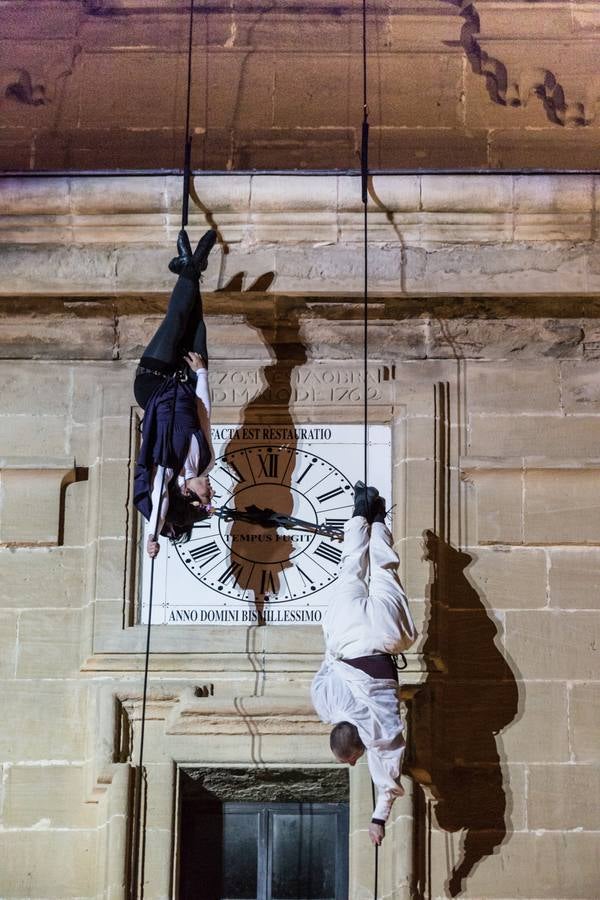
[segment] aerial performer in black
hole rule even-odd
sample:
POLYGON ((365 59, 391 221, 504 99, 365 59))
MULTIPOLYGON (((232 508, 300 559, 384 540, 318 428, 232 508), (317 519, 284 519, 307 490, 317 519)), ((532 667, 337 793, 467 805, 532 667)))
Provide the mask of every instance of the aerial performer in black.
POLYGON ((345 524, 341 572, 336 596, 330 603, 323 622, 326 650, 325 659, 313 681, 311 691, 313 704, 321 720, 334 725, 330 735, 331 750, 338 761, 353 766, 366 751, 371 777, 377 791, 377 800, 369 828, 372 844, 380 845, 385 833, 385 824, 395 799, 404 793, 400 780, 405 745, 403 724, 400 716, 397 667, 392 656, 405 650, 415 642, 416 630, 397 571, 399 559, 393 547, 393 539, 385 521, 386 511, 385 502, 376 489, 358 482, 355 488, 355 504, 352 518, 345 524))
POLYGON ((194 524, 212 513, 211 501, 213 493, 208 474, 215 462, 210 433, 210 399, 207 374, 208 352, 200 289, 200 275, 206 268, 209 254, 216 241, 216 231, 206 231, 193 253, 186 232, 181 229, 177 243, 178 255, 169 262, 169 269, 178 276, 164 319, 142 355, 134 380, 134 394, 137 402, 144 410, 141 446, 136 465, 134 483, 134 505, 151 524, 146 550, 152 559, 159 553, 159 534, 177 540, 189 535, 194 524))

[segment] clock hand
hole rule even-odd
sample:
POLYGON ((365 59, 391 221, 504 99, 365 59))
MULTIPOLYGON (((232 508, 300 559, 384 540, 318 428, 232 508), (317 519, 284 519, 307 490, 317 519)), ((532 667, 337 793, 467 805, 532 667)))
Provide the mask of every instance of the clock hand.
POLYGON ((240 521, 267 526, 271 524, 268 518, 268 514, 272 513, 272 510, 263 510, 253 505, 242 510, 235 509, 225 506, 214 509, 214 514, 226 521, 240 521))
POLYGON ((298 529, 320 534, 339 540, 343 538, 343 531, 330 526, 322 525, 304 520, 282 513, 278 513, 269 508, 262 509, 252 504, 244 510, 238 510, 227 507, 215 508, 215 514, 227 521, 242 521, 267 527, 282 527, 290 529, 298 529))
POLYGON ((294 517, 286 514, 278 513, 274 513, 270 516, 270 520, 281 527, 309 531, 314 533, 323 534, 336 539, 341 539, 343 536, 343 531, 334 527, 311 522, 294 517))

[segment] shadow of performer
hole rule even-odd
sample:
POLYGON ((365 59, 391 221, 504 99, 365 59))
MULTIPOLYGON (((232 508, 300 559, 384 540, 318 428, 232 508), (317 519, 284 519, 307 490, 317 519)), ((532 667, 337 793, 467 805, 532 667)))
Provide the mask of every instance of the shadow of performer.
MULTIPOLYGON (((262 303, 253 304, 245 310, 245 321, 256 331, 271 354, 271 362, 263 368, 264 388, 244 407, 238 428, 241 434, 245 427, 272 423, 287 434, 286 439, 273 442, 274 453, 284 447, 286 452, 296 450, 295 422, 290 409, 294 394, 293 375, 295 368, 304 364, 307 359, 306 350, 299 337, 301 304, 292 298, 273 297, 262 303)), ((291 565, 290 558, 297 550, 291 539, 273 541, 261 545, 263 554, 262 565, 253 566, 249 577, 239 584, 241 590, 253 592, 258 625, 266 624, 265 611, 270 601, 281 589, 285 590, 285 570, 291 565)), ((267 484, 263 495, 264 505, 269 506, 284 514, 292 514, 294 510, 294 497, 291 487, 293 465, 284 471, 283 481, 275 475, 271 488, 267 484)), ((232 548, 254 531, 259 536, 275 530, 242 522, 233 522, 229 534, 232 548)), ((259 278, 246 293, 265 292, 272 282, 273 273, 267 273, 259 278)), ((225 453, 230 454, 247 446, 247 441, 234 438, 227 445, 225 453)), ((232 505, 238 509, 237 493, 232 505)), ((235 561, 235 554, 232 549, 231 560, 235 561)), ((245 501, 240 501, 241 508, 245 507, 245 501)))
POLYGON ((439 827, 448 832, 463 832, 459 859, 453 862, 446 889, 451 897, 457 897, 464 888, 464 882, 483 858, 492 854, 505 838, 507 807, 497 736, 517 715, 519 697, 517 683, 509 665, 496 644, 498 630, 485 605, 470 581, 466 570, 474 558, 459 550, 432 531, 425 531, 425 558, 432 564, 429 588, 430 614, 423 651, 429 674, 413 700, 413 750, 417 779, 429 784, 436 801, 435 814, 439 827))

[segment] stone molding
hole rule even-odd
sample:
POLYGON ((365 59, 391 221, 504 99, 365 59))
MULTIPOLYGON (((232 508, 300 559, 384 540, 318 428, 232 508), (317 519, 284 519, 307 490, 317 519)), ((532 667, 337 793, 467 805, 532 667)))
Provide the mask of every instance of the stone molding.
MULTIPOLYGON (((146 715, 149 720, 164 721, 165 733, 171 735, 242 734, 250 732, 254 734, 328 734, 331 726, 320 721, 311 702, 307 683, 296 683, 285 693, 275 693, 271 690, 262 695, 233 695, 229 692, 221 697, 198 698, 191 687, 187 686, 176 692, 170 692, 151 686, 147 696, 146 715)), ((136 737, 135 733, 142 714, 142 694, 129 691, 120 691, 116 695, 126 714, 136 737)), ((409 686, 401 691, 403 699, 410 699, 415 689, 409 686)))
MULTIPOLYGON (((600 290, 597 244, 600 220, 598 175, 493 175, 377 175, 371 180, 369 228, 369 276, 372 293, 381 295, 590 293, 600 290)), ((169 291, 174 281, 167 268, 180 222, 181 180, 172 176, 33 178, 10 178, 0 181, 0 275, 4 294, 66 293, 71 295, 169 291)), ((362 213, 359 176, 233 175, 229 176, 195 176, 189 231, 194 238, 208 226, 218 227, 222 246, 214 252, 205 281, 205 290, 275 291, 306 294, 357 293, 362 290, 362 213)))
MULTIPOLYGON (((339 404, 357 407, 362 398, 363 303, 356 298, 328 296, 298 297, 280 294, 214 292, 204 294, 204 309, 210 332, 214 401, 220 408, 237 407, 262 393, 264 403, 339 404)), ((394 379, 400 362, 429 359, 466 360, 536 359, 595 360, 600 354, 600 298, 597 294, 572 296, 566 301, 554 296, 466 296, 434 297, 373 296, 369 302, 369 399, 376 404, 392 403, 394 379)), ((20 359, 55 360, 64 366, 75 361, 98 361, 112 368, 117 379, 127 383, 133 374, 126 366, 135 364, 166 309, 167 297, 154 294, 131 297, 113 295, 70 298, 45 294, 38 297, 12 296, 0 297, 0 360, 20 359)), ((5 373, 12 367, 5 361, 0 365, 5 373)))
POLYGON ((0 546, 20 547, 27 546, 58 546, 62 541, 65 488, 77 479, 77 472, 73 458, 31 457, 6 457, 0 459, 0 546))
MULTIPOLYGON (((463 175, 373 175, 370 182, 369 218, 370 238, 373 243, 475 243, 591 240, 600 211, 596 189, 600 175, 508 175, 497 174, 463 175)), ((180 226, 181 178, 173 176, 107 176, 6 177, 0 181, 0 245, 24 244, 163 245, 170 249, 180 226)), ((307 175, 293 175, 194 175, 189 230, 213 225, 227 244, 262 245, 271 244, 362 243, 362 211, 360 175, 307 175)))

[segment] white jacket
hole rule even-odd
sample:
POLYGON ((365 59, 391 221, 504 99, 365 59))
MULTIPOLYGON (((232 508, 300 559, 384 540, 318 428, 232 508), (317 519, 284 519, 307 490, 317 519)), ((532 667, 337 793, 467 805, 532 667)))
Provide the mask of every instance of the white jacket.
POLYGON ((393 679, 376 679, 328 654, 312 682, 311 691, 312 702, 321 720, 331 724, 347 721, 354 724, 366 749, 370 774, 377 791, 377 801, 373 815, 374 819, 387 820, 394 800, 405 792, 397 781, 400 775, 405 747, 404 727, 399 714, 398 685, 393 679))

